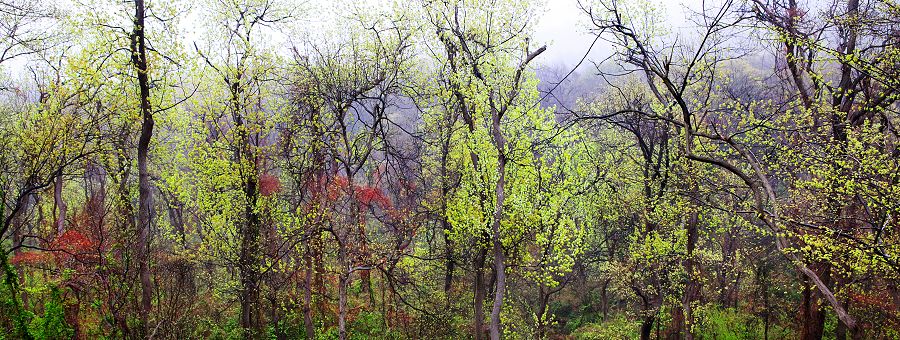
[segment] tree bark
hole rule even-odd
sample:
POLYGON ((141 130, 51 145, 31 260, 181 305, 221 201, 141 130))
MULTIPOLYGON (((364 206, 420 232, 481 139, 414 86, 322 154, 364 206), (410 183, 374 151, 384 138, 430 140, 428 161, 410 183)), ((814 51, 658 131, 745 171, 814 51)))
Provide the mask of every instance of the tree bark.
POLYGON ((483 339, 484 335, 484 313, 483 308, 486 295, 486 291, 484 275, 484 264, 485 264, 487 249, 482 249, 477 253, 474 265, 475 276, 474 289, 474 338, 477 340, 483 339))
POLYGON ((149 242, 151 218, 152 193, 148 168, 148 156, 149 146, 153 131, 154 121, 149 99, 150 93, 145 35, 145 11, 144 0, 135 0, 134 26, 131 37, 131 57, 133 66, 137 73, 142 121, 137 149, 138 157, 139 186, 138 217, 137 225, 138 229, 137 251, 136 253, 139 264, 141 295, 141 307, 140 316, 142 324, 146 332, 149 326, 147 323, 152 305, 152 290, 149 265, 149 242))
POLYGON ((63 185, 64 185, 62 174, 59 174, 56 179, 54 186, 54 202, 56 213, 56 217, 55 224, 57 232, 57 235, 62 235, 65 231, 65 222, 67 211, 67 205, 64 200, 62 196, 63 185))
POLYGON ((346 322, 347 306, 347 290, 349 279, 349 275, 342 271, 339 275, 339 309, 338 321, 339 339, 342 340, 346 340, 347 338, 346 322))
POLYGON ((455 267, 455 262, 453 258, 453 246, 449 236, 449 233, 451 228, 449 223, 444 216, 442 219, 442 228, 444 232, 445 261, 444 292, 449 305, 450 299, 450 292, 452 285, 455 267))
POLYGON ((496 206, 494 214, 494 220, 492 229, 494 268, 496 275, 493 304, 491 314, 491 323, 490 332, 492 340, 498 340, 501 336, 501 322, 500 318, 506 287, 506 271, 505 254, 502 246, 502 242, 500 232, 500 224, 503 212, 502 206, 505 196, 503 190, 505 175, 505 157, 501 156, 498 169, 500 173, 500 177, 496 186, 497 194, 496 206))
POLYGON ((306 264, 304 283, 304 298, 303 303, 304 321, 306 336, 310 340, 315 338, 315 330, 312 315, 312 297, 313 271, 313 258, 308 253, 305 260, 306 264))
POLYGON ((492 109, 492 139, 494 146, 498 152, 497 167, 498 177, 495 187, 495 203, 492 226, 492 243, 494 262, 494 269, 496 273, 496 285, 495 285, 493 305, 491 313, 491 325, 490 332, 492 340, 499 340, 501 336, 501 322, 500 318, 506 287, 506 271, 505 254, 502 243, 501 226, 501 221, 503 217, 505 196, 505 176, 507 160, 505 152, 505 147, 506 141, 500 128, 501 113, 494 109, 492 109))
POLYGON ((640 332, 640 340, 649 340, 651 339, 653 327, 655 320, 654 316, 646 316, 643 320, 641 325, 640 332))
MULTIPOLYGON (((261 334, 261 326, 259 318, 259 282, 260 278, 259 267, 259 239, 261 220, 256 208, 258 196, 257 177, 252 175, 245 179, 245 193, 247 201, 245 208, 245 221, 241 234, 240 268, 241 274, 241 327, 251 332, 251 336, 256 337, 261 334)), ((254 165, 253 173, 256 170, 254 165)))

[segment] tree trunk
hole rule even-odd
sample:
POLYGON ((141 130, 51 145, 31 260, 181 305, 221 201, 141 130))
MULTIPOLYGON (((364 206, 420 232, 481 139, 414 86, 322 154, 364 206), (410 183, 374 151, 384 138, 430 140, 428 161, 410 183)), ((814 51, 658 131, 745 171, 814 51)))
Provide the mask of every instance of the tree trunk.
POLYGON ((450 134, 449 132, 446 138, 442 140, 441 160, 440 171, 441 194, 442 200, 442 210, 441 225, 444 239, 445 255, 445 265, 444 290, 448 306, 450 302, 450 291, 452 287, 453 278, 455 266, 455 262, 453 258, 453 243, 450 238, 450 234, 452 230, 452 226, 447 219, 447 199, 450 189, 447 180, 447 165, 449 152, 450 134))
POLYGON ((503 217, 505 196, 505 172, 507 161, 505 150, 506 141, 500 128, 501 114, 494 109, 492 113, 492 141, 494 146, 498 152, 497 167, 498 177, 495 187, 495 203, 492 226, 492 240, 494 263, 494 269, 496 273, 496 283, 494 293, 495 293, 491 315, 491 327, 490 332, 492 340, 499 340, 501 336, 501 322, 500 318, 506 287, 506 271, 505 255, 502 243, 501 226, 501 221, 503 217))
POLYGON ((347 338, 346 324, 347 302, 347 290, 349 278, 349 274, 342 272, 339 276, 339 311, 338 320, 339 340, 346 340, 347 338))
POLYGON ((246 220, 242 229, 241 236, 240 266, 242 286, 241 291, 241 325, 245 330, 249 330, 252 337, 261 336, 261 326, 259 318, 259 251, 260 217, 256 209, 258 194, 257 182, 254 175, 245 181, 245 192, 247 200, 245 214, 246 220))
POLYGON ((643 320, 641 325, 640 332, 640 340, 649 340, 651 339, 653 327, 655 320, 654 316, 646 316, 643 320))
POLYGON ((502 306, 505 293, 506 283, 505 262, 505 258, 498 236, 494 243, 495 243, 493 248, 494 256, 494 263, 496 275, 495 287, 493 304, 491 314, 491 323, 490 332, 492 340, 498 340, 501 336, 501 324, 500 315, 502 310, 502 306))
POLYGON ((549 321, 547 318, 550 298, 553 293, 553 290, 548 288, 543 282, 539 286, 539 301, 537 317, 537 324, 536 339, 542 339, 546 338, 549 326, 549 321))
POLYGON ((62 174, 59 174, 56 179, 54 186, 54 202, 56 214, 55 227, 56 225, 57 235, 62 235, 65 231, 65 222, 67 211, 67 206, 62 196, 63 185, 64 185, 62 174))
POLYGON ((477 340, 483 339, 484 335, 484 313, 483 308, 486 295, 486 290, 484 276, 484 265, 485 263, 487 250, 484 249, 479 251, 476 257, 474 265, 475 276, 474 289, 474 338, 477 340))
POLYGON ((150 141, 153 133, 154 121, 149 99, 150 93, 145 35, 145 15, 144 0, 135 0, 134 26, 131 38, 131 53, 132 63, 136 71, 138 80, 142 121, 139 139, 137 147, 139 180, 138 235, 136 256, 139 262, 141 294, 141 308, 140 315, 142 325, 145 331, 150 327, 147 323, 152 305, 152 290, 149 265, 149 240, 151 217, 152 194, 147 162, 150 141))
POLYGON ((690 340, 694 339, 693 332, 694 317, 693 312, 693 303, 697 300, 697 296, 700 288, 694 273, 695 267, 694 252, 698 238, 698 226, 699 212, 695 204, 691 209, 687 225, 687 252, 684 266, 687 276, 687 281, 682 302, 684 315, 683 324, 684 338, 690 340))
POLYGON ((241 132, 244 151, 252 165, 248 176, 244 180, 245 210, 244 214, 245 220, 240 231, 241 243, 240 255, 241 289, 241 327, 251 332, 251 336, 256 337, 261 335, 261 326, 259 312, 259 287, 260 275, 259 270, 260 260, 259 256, 260 244, 261 218, 257 208, 259 195, 258 184, 258 170, 255 164, 255 160, 250 150, 249 140, 246 136, 246 132, 241 132))
MULTIPOLYGON (((819 298, 814 290, 808 285, 808 280, 804 279, 803 306, 803 327, 801 333, 801 338, 805 340, 819 340, 823 338, 824 334, 824 327, 826 315, 819 298)), ((830 280, 830 271, 827 267, 821 277, 823 282, 827 285, 830 280)))
POLYGON ((449 305, 450 299, 450 291, 452 287, 453 278, 455 267, 455 262, 453 259, 453 255, 452 242, 449 237, 450 227, 449 223, 446 218, 442 218, 442 222, 444 234, 445 258, 445 269, 444 286, 443 288, 449 305))
POLYGON ((608 289, 609 284, 611 280, 610 278, 606 278, 603 282, 601 288, 601 312, 603 316, 603 322, 608 321, 609 304, 608 289))
POLYGON ((306 336, 310 340, 315 338, 315 330, 312 315, 312 299, 313 267, 313 258, 307 253, 306 260, 306 265, 304 283, 304 299, 303 303, 304 321, 306 336))

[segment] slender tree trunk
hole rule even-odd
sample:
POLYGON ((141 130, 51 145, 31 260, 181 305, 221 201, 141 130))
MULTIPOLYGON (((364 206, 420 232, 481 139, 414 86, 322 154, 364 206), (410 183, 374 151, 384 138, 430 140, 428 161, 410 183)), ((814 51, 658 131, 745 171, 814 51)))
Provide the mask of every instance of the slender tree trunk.
POLYGON ((65 222, 67 211, 67 205, 64 200, 62 196, 63 185, 64 185, 62 174, 59 174, 56 179, 54 186, 54 202, 56 213, 56 217, 55 224, 57 232, 57 235, 62 235, 65 231, 65 222))
POLYGON ((347 290, 349 279, 349 275, 345 272, 341 272, 339 275, 339 305, 338 307, 339 311, 338 320, 339 340, 346 340, 347 338, 346 322, 347 306, 347 290))
MULTIPOLYGON (((683 331, 685 339, 693 340, 693 303, 696 299, 699 288, 694 271, 694 252, 698 238, 699 208, 697 202, 689 202, 685 227, 687 236, 686 253, 683 266, 687 276, 687 280, 682 298, 683 309, 676 315, 684 318, 675 322, 681 321, 682 327, 676 331, 683 331)), ((694 141, 693 128, 693 114, 683 101, 679 101, 684 125, 683 129, 684 149, 685 155, 689 157, 693 156, 694 141)), ((694 176, 694 166, 692 161, 686 162, 687 192, 691 200, 695 199, 699 191, 697 180, 694 176)))
POLYGON ((446 218, 442 218, 442 224, 444 233, 445 259, 445 269, 444 286, 443 288, 449 305, 450 299, 450 292, 452 285, 455 267, 455 262, 453 258, 453 249, 452 242, 449 237, 450 225, 446 218))
MULTIPOLYGON (((499 237, 499 229, 496 233, 493 249, 494 261, 494 266, 496 277, 493 304, 491 314, 491 323, 490 332, 492 340, 498 340, 501 336, 501 322, 500 317, 506 288, 505 257, 499 237)), ((498 220, 495 224, 500 225, 498 220)))
POLYGON ((492 113, 492 141, 494 146, 498 152, 497 167, 498 177, 495 187, 495 205, 492 226, 492 243, 494 262, 494 269, 496 273, 496 283, 494 293, 495 293, 491 315, 491 327, 490 332, 492 340, 499 340, 501 336, 502 328, 500 317, 501 312, 506 289, 506 271, 505 254, 502 243, 501 230, 501 221, 504 213, 505 191, 505 173, 507 161, 506 152, 506 140, 500 128, 501 118, 500 113, 495 110, 492 113))
POLYGON ((445 251, 445 267, 444 290, 448 305, 450 302, 450 291, 452 287, 455 265, 456 264, 453 258, 453 243, 450 238, 450 234, 452 230, 452 226, 447 219, 447 199, 449 192, 447 164, 448 160, 450 138, 451 134, 447 132, 447 137, 442 140, 441 160, 440 171, 441 194, 442 200, 442 210, 441 225, 443 234, 445 251))
POLYGON ((138 235, 137 245, 138 249, 136 253, 139 264, 141 293, 141 321, 145 331, 150 327, 147 323, 152 305, 152 290, 149 265, 149 240, 151 217, 152 194, 148 166, 148 156, 149 146, 153 131, 154 121, 149 99, 150 93, 145 35, 145 15, 144 0, 135 0, 134 27, 131 38, 131 51, 132 63, 136 71, 138 80, 142 121, 139 139, 137 147, 139 180, 138 235))
POLYGON ((483 308, 486 295, 486 291, 484 273, 484 265, 485 263, 487 250, 484 249, 479 251, 476 257, 474 265, 475 276, 474 289, 474 338, 477 340, 483 339, 484 335, 484 313, 483 308))
MULTIPOLYGON (((134 209, 130 197, 128 186, 131 173, 131 160, 127 158, 127 149, 122 145, 117 145, 118 151, 117 157, 119 170, 112 172, 118 176, 116 186, 116 194, 118 202, 119 213, 122 219, 117 231, 117 235, 129 235, 135 228, 134 209)), ((116 325, 121 333, 122 337, 136 337, 128 323, 129 315, 126 315, 125 308, 121 308, 112 312, 116 325)), ((121 298, 117 293, 110 291, 109 306, 117 306, 121 298)), ((131 274, 122 273, 117 275, 119 280, 132 280, 131 274)), ((130 262, 129 248, 121 252, 122 257, 130 262)), ((122 143, 128 138, 125 136, 119 136, 122 143)), ((130 294, 122 291, 121 295, 130 294)))
MULTIPOLYGON (((694 204, 691 209, 687 224, 687 252, 684 267, 687 274, 687 281, 682 302, 684 315, 683 329, 685 339, 690 340, 694 339, 693 332, 694 317, 693 312, 693 303, 697 300, 697 296, 699 292, 699 285, 695 276, 695 267, 694 252, 698 238, 698 226, 699 212, 694 204)), ((696 192, 696 190, 691 191, 696 192)))
POLYGON ((609 305, 609 296, 608 290, 609 284, 612 280, 610 278, 606 278, 603 282, 601 289, 601 312, 603 316, 603 322, 608 321, 609 305))
POLYGON ((539 301, 537 317, 538 316, 536 336, 539 339, 544 339, 547 335, 549 325, 549 321, 547 318, 547 312, 549 305, 550 298, 553 293, 552 289, 547 287, 543 282, 539 286, 539 301))
POLYGON ((765 273, 757 275, 761 275, 760 280, 760 286, 759 286, 763 296, 763 303, 764 309, 763 313, 764 329, 764 339, 768 340, 769 336, 770 322, 771 306, 768 289, 768 280, 764 279, 768 275, 765 273))
POLYGON ((306 336, 310 340, 315 338, 315 330, 312 315, 312 295, 313 273, 313 258, 308 253, 305 260, 306 264, 304 283, 304 299, 303 303, 304 321, 306 336))

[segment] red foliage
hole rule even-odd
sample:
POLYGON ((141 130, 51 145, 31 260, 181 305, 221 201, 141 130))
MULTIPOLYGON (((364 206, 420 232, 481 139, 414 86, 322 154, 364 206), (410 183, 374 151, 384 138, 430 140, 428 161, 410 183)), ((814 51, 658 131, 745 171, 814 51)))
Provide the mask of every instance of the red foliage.
POLYGON ((33 250, 23 251, 10 258, 13 264, 28 265, 47 265, 54 261, 61 268, 83 267, 84 264, 96 263, 99 259, 100 242, 95 240, 105 238, 104 222, 105 208, 103 204, 104 196, 102 191, 91 196, 81 211, 70 218, 71 223, 66 226, 66 231, 48 241, 44 241, 33 250), (96 235, 94 238, 88 235, 96 235))
POLYGON ((32 266, 48 264, 52 261, 52 257, 48 253, 41 251, 25 251, 19 253, 15 255, 10 259, 10 263, 14 265, 28 265, 32 266))
POLYGON ((78 231, 73 229, 71 229, 66 231, 61 235, 55 238, 50 244, 50 249, 73 254, 80 254, 92 251, 96 247, 96 243, 78 231))
POLYGON ((362 204, 370 207, 376 205, 384 209, 389 209, 393 206, 390 201, 386 195, 380 189, 366 186, 361 186, 356 188, 356 192, 357 200, 362 204))
POLYGON ((867 306, 867 308, 890 312, 896 311, 898 306, 894 303, 892 298, 884 292, 869 292, 867 293, 851 293, 850 296, 852 300, 860 306, 867 306))
POLYGON ((97 243, 77 230, 71 229, 54 239, 41 250, 25 251, 15 255, 11 260, 12 264, 33 265, 43 265, 48 264, 54 260, 58 266, 65 267, 70 267, 76 263, 88 263, 95 262, 98 258, 96 251, 97 243))
POLYGON ((264 196, 268 196, 272 195, 281 191, 281 185, 280 181, 276 176, 266 173, 259 176, 259 188, 260 194, 264 196))

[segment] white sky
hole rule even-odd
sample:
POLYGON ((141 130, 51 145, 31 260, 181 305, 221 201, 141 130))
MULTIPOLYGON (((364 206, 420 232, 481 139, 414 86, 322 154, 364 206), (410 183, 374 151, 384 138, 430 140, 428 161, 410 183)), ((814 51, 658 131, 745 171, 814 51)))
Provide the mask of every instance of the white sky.
MULTIPOLYGON (((548 50, 536 61, 540 64, 553 67, 560 66, 567 68, 575 65, 587 51, 594 38, 586 32, 587 20, 586 16, 578 7, 578 0, 545 0, 544 11, 537 15, 534 40, 538 43, 547 44, 548 50)), ((645 1, 662 8, 668 17, 664 19, 673 32, 690 25, 685 19, 685 6, 698 10, 704 0, 633 0, 629 2, 645 1)), ((317 14, 308 18, 306 25, 320 24, 337 11, 329 10, 334 0, 283 0, 288 3, 295 2, 317 14)), ((189 40, 196 40, 196 34, 203 29, 198 27, 194 15, 190 15, 182 21, 183 28, 181 32, 189 40)), ((609 55, 609 47, 601 40, 595 45, 588 58, 582 66, 590 66, 590 60, 598 61, 609 55)), ((370 6, 384 6, 393 1, 389 0, 358 0, 370 6)), ((24 60, 17 60, 4 66, 7 70, 20 68, 16 66, 24 64, 24 60)), ((69 4, 71 0, 47 0, 58 5, 69 4)), ((394 0, 401 4, 404 0, 394 0)), ((588 2, 593 0, 582 0, 588 2)))
MULTIPOLYGON (((535 38, 538 42, 548 44, 548 49, 542 57, 541 62, 548 65, 561 64, 566 67, 570 67, 577 63, 587 51, 594 38, 587 33, 586 28, 587 22, 585 14, 577 7, 577 0, 552 0, 547 2, 546 12, 539 16, 535 29, 535 38)), ((591 53, 592 57, 601 56, 608 53, 606 46, 595 46, 591 53)))
MULTIPOLYGON (((587 33, 586 28, 588 21, 585 14, 579 9, 577 0, 546 0, 545 13, 539 16, 535 29, 535 38, 538 42, 548 44, 548 50, 541 58, 540 62, 547 66, 561 65, 567 67, 574 66, 587 51, 594 37, 587 33)), ((664 20, 670 31, 678 31, 692 26, 686 19, 686 9, 699 10, 704 0, 645 0, 661 9, 667 16, 664 20)), ((609 55, 609 47, 600 39, 591 51, 588 60, 598 61, 609 55)), ((589 3, 591 0, 582 0, 589 3)), ((711 3, 719 1, 706 1, 711 3)), ((584 63, 590 65, 588 61, 584 63)))

